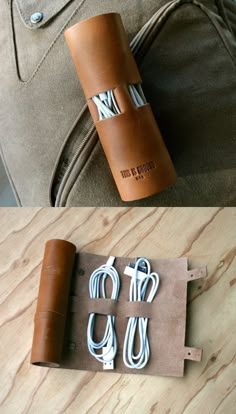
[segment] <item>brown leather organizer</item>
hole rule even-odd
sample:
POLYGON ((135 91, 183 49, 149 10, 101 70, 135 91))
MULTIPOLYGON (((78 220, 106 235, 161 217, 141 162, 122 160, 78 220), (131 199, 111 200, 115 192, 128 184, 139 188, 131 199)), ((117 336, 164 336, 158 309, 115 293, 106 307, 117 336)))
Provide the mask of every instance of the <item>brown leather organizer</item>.
POLYGON ((133 102, 128 91, 128 85, 136 85, 142 82, 138 69, 128 43, 127 36, 120 15, 116 13, 110 13, 97 16, 76 24, 65 31, 65 36, 94 122, 111 170, 121 197, 125 202, 143 198, 159 192, 176 181, 176 173, 149 104, 136 107, 133 102), (112 89, 121 113, 99 121, 97 108, 92 97, 112 89))
POLYGON ((121 287, 118 301, 107 299, 89 299, 89 278, 93 271, 107 261, 107 257, 81 252, 77 256, 75 245, 63 240, 49 240, 46 245, 42 268, 35 321, 34 333, 31 357, 31 364, 49 367, 57 367, 81 370, 103 371, 103 365, 90 355, 87 346, 87 326, 89 313, 93 312, 97 313, 95 327, 95 336, 103 337, 106 319, 105 315, 111 314, 116 316, 115 326, 118 342, 118 350, 115 360, 115 366, 113 370, 107 372, 175 376, 184 376, 184 359, 200 361, 202 350, 185 346, 186 314, 187 286, 189 282, 206 276, 206 267, 189 270, 187 258, 181 258, 166 260, 150 260, 152 271, 158 272, 160 279, 160 285, 153 303, 141 302, 128 302, 129 293, 130 277, 123 274, 125 267, 136 259, 124 257, 117 257, 114 265, 120 275, 121 287), (129 316, 141 316, 149 318, 148 334, 151 353, 149 362, 144 369, 130 369, 124 365, 122 356, 124 337, 129 316))

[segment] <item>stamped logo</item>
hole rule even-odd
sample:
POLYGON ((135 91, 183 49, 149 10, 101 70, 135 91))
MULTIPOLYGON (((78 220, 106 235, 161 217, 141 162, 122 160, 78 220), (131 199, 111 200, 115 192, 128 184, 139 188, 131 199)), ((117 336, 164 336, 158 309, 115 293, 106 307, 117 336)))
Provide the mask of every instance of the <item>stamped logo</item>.
POLYGON ((144 179, 145 177, 145 173, 146 173, 156 168, 156 166, 154 162, 153 161, 149 161, 149 162, 142 164, 132 168, 120 171, 121 175, 123 179, 133 177, 137 180, 144 179))

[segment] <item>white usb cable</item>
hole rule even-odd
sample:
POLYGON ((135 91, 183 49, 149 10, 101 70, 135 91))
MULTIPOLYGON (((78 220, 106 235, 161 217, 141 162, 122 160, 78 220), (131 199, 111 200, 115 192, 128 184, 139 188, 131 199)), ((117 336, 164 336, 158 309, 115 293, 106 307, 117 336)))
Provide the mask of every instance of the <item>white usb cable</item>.
MULTIPOLYGON (((115 98, 114 92, 111 88, 111 90, 106 91, 92 97, 93 101, 97 107, 98 112, 99 116, 99 120, 105 119, 116 115, 121 113, 115 98)), ((133 102, 136 107, 139 107, 146 104, 146 99, 142 89, 141 84, 133 84, 128 86, 128 90, 133 102)))
MULTIPOLYGON (((124 363, 128 368, 141 369, 145 367, 148 362, 150 355, 150 349, 147 331, 148 327, 148 317, 130 317, 128 321, 123 348, 123 359, 124 363), (135 338, 137 334, 137 330, 138 328, 139 342, 139 352, 135 355, 135 338)), ((139 258, 136 262, 134 268, 128 267, 124 273, 131 276, 129 299, 131 301, 143 301, 152 302, 155 296, 159 286, 159 276, 157 273, 151 272, 151 267, 149 261, 144 258, 139 258), (151 288, 146 299, 145 297, 150 282, 151 284, 151 288), (145 267, 145 271, 141 270, 145 267)))
POLYGON ((146 104, 147 103, 146 100, 144 93, 142 89, 141 84, 138 84, 134 85, 128 85, 128 89, 131 97, 136 107, 139 107, 146 104))
MULTIPOLYGON (((107 322, 103 339, 99 342, 94 341, 94 328, 96 313, 90 313, 87 328, 87 342, 89 351, 99 362, 103 363, 104 369, 114 369, 114 359, 117 352, 117 339, 115 329, 115 315, 107 315, 107 322), (96 353, 101 349, 102 353, 96 353)), ((90 275, 89 288, 90 298, 100 298, 100 290, 101 292, 101 297, 105 299, 107 298, 106 291, 106 281, 107 277, 110 277, 112 281, 112 288, 111 299, 118 299, 120 287, 120 279, 117 270, 112 266, 116 257, 110 256, 106 264, 99 267, 90 275)))
POLYGON ((92 97, 93 100, 97 107, 100 121, 101 120, 116 115, 120 113, 114 94, 113 90, 108 90, 108 91, 101 93, 98 95, 92 97))

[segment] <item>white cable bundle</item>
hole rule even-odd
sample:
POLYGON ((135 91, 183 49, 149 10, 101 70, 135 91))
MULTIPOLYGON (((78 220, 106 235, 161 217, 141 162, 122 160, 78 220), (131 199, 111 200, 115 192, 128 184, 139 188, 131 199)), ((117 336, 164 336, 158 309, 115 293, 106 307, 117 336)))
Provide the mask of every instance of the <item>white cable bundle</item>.
POLYGON ((128 85, 128 89, 131 97, 136 107, 139 107, 146 104, 147 102, 143 91, 142 88, 141 84, 137 84, 135 85, 128 85))
MULTIPOLYGON (((115 315, 107 315, 107 322, 105 332, 103 338, 100 342, 95 342, 93 339, 94 328, 95 318, 96 313, 91 313, 89 317, 87 329, 87 340, 88 348, 91 354, 100 362, 104 364, 108 364, 113 361, 117 351, 117 339, 115 331, 115 315), (98 354, 96 350, 102 350, 102 353, 98 354)), ((114 267, 112 266, 116 257, 111 256, 108 260, 106 264, 101 266, 95 270, 92 274, 90 278, 89 285, 89 292, 91 298, 100 298, 100 288, 101 290, 102 298, 107 298, 105 285, 106 283, 106 279, 109 275, 112 281, 112 288, 111 299, 117 300, 119 295, 120 281, 118 273, 114 267)))
MULTIPOLYGON (((130 317, 128 321, 124 342, 123 351, 123 360, 125 365, 129 368, 141 369, 145 367, 150 357, 150 350, 147 332, 148 324, 148 318, 140 317, 130 317), (139 351, 135 356, 134 350, 136 331, 138 327, 140 346, 139 351)), ((143 301, 152 302, 159 286, 159 277, 157 273, 151 273, 151 267, 149 261, 144 258, 139 258, 136 262, 133 270, 133 274, 131 278, 129 298, 130 301, 143 301), (138 268, 144 264, 147 266, 147 273, 140 272, 138 268), (153 282, 147 298, 145 298, 149 282, 153 282)))
MULTIPOLYGON (((112 89, 92 97, 93 100, 97 107, 99 116, 99 120, 105 119, 116 115, 121 113, 121 112, 118 106, 115 97, 114 92, 112 89)), ((140 83, 135 85, 128 85, 128 90, 135 106, 138 107, 146 104, 146 100, 140 83)))
POLYGON ((116 102, 116 101, 113 90, 108 90, 108 91, 101 93, 98 95, 92 97, 93 100, 97 107, 100 120, 111 117, 115 115, 120 114, 120 111, 116 102))

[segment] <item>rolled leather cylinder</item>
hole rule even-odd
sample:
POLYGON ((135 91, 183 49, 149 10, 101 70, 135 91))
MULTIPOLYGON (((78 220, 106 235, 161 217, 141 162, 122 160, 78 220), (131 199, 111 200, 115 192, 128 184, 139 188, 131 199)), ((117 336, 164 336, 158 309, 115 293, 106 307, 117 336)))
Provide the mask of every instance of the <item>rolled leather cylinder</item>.
POLYGON ((60 366, 64 336, 65 325, 70 285, 75 256, 76 248, 72 243, 62 240, 49 240, 46 244, 41 273, 39 291, 35 319, 33 342, 31 354, 31 364, 52 367, 56 367, 60 366))
POLYGON ((116 13, 111 13, 93 17, 76 24, 65 31, 65 37, 69 48, 94 122, 103 148, 121 197, 125 202, 143 198, 159 192, 176 181, 176 175, 175 170, 162 138, 149 104, 136 107, 133 102, 128 91, 128 85, 140 84, 142 80, 129 46, 127 36, 120 15, 116 13), (97 108, 91 97, 112 89, 121 112, 120 114, 105 119, 99 120, 97 108))

